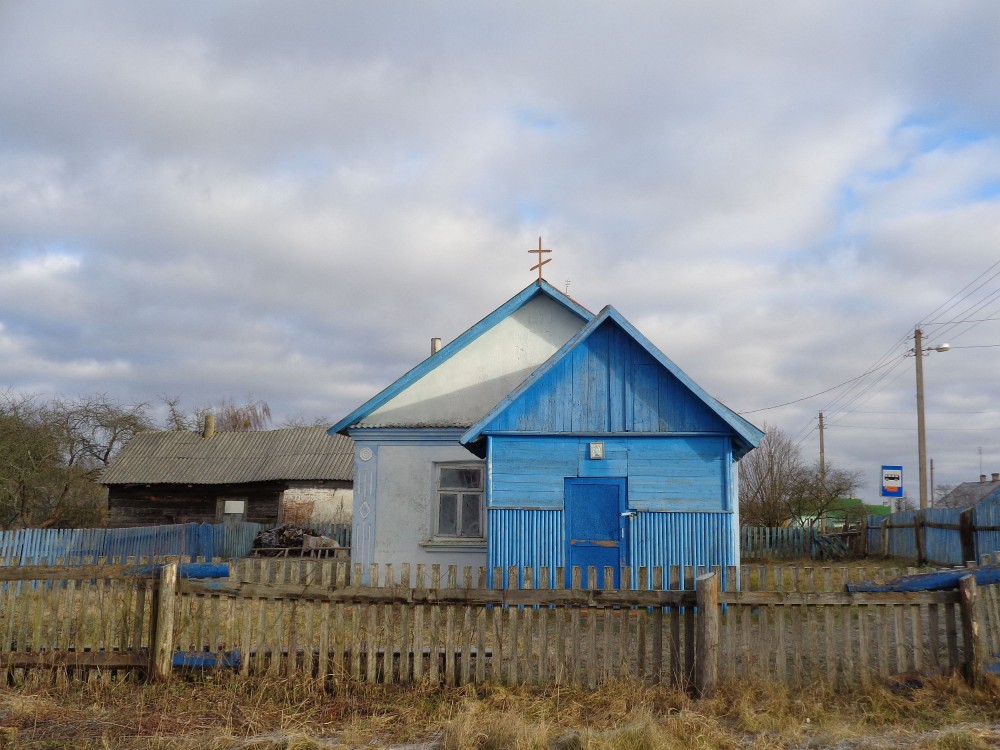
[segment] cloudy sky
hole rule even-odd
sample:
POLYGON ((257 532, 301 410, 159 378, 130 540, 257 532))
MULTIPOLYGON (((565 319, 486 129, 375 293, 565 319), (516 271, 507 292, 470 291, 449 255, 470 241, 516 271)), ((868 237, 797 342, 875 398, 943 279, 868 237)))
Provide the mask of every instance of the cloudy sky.
POLYGON ((775 424, 796 439, 809 459, 818 455, 817 412, 825 409, 827 460, 865 472, 867 498, 877 497, 881 464, 904 464, 909 495, 917 496, 914 359, 904 356, 920 323, 930 345, 948 340, 955 349, 925 358, 929 447, 939 484, 976 479, 1000 467, 1000 288, 1000 90, 1000 4, 993 2, 690 3, 686 2, 144 2, 0 0, 0 388, 49 396, 103 392, 125 403, 178 395, 191 408, 229 397, 267 400, 277 420, 340 418, 427 355, 431 335, 450 340, 532 281, 530 249, 541 235, 553 252, 547 279, 594 311, 612 303, 696 381, 757 424, 775 424))

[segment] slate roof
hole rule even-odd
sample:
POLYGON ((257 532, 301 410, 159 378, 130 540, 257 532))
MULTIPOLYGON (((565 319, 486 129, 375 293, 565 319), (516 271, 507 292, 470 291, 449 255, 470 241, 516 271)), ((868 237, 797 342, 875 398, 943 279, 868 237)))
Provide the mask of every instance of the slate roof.
POLYGON ((299 480, 353 481, 354 441, 342 435, 328 435, 326 427, 307 427, 243 433, 221 432, 210 438, 188 431, 142 432, 126 445, 102 474, 101 482, 106 485, 129 484, 235 484, 266 481, 299 480))
POLYGON ((985 482, 966 482, 958 485, 946 495, 937 501, 937 506, 941 507, 958 508, 964 509, 969 508, 1000 491, 1000 481, 987 481, 985 482))
MULTIPOLYGON (((403 419, 378 412, 381 408, 474 343, 483 335, 539 297, 546 297, 578 318, 581 326, 594 316, 591 312, 543 280, 533 282, 520 292, 441 349, 426 359, 331 427, 329 433, 345 433, 350 427, 363 428, 468 428, 493 404, 530 374, 548 355, 540 358, 522 371, 506 373, 499 379, 482 379, 464 392, 454 391, 437 396, 441 409, 436 411, 430 400, 422 401, 420 411, 436 412, 433 419, 415 418, 409 408, 402 408, 403 419), (493 395, 488 404, 476 409, 469 406, 487 391, 493 395), (440 416, 447 412, 460 411, 468 407, 475 412, 449 417, 440 416)), ((552 347, 553 351, 561 345, 561 341, 552 347)))

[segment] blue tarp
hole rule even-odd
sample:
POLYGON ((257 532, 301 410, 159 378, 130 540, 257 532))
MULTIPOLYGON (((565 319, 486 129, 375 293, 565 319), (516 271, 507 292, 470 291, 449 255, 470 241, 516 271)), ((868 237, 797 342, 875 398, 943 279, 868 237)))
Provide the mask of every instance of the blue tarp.
POLYGON ((977 585, 987 585, 1000 582, 1000 565, 989 565, 975 568, 957 568, 926 573, 909 575, 883 581, 879 580, 850 583, 846 584, 846 590, 853 593, 862 592, 908 592, 953 590, 959 588, 959 581, 963 576, 974 575, 977 585))

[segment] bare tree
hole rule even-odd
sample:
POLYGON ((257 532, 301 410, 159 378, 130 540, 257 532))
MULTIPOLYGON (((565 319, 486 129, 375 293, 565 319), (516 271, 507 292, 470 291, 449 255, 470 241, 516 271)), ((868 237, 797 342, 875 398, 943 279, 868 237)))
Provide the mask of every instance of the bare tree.
POLYGON ((800 493, 805 467, 798 446, 779 428, 765 425, 765 437, 755 449, 741 459, 739 463, 739 497, 741 521, 744 525, 761 526, 779 526, 789 521, 792 515, 792 507, 800 493))
POLYGON ((862 482, 862 472, 846 470, 827 465, 822 473, 818 465, 806 464, 797 445, 781 430, 772 426, 765 426, 766 435, 757 448, 742 458, 739 463, 739 489, 741 522, 746 525, 761 526, 778 526, 790 524, 812 526, 844 498, 851 498, 862 482))
MULTIPOLYGON (((861 471, 851 471, 829 465, 821 472, 818 463, 801 475, 799 490, 790 507, 790 515, 804 526, 815 526, 840 504, 841 500, 853 498, 854 494, 864 484, 861 471)), ((844 518, 847 523, 855 522, 861 519, 844 518)))
POLYGON ((0 396, 0 526, 47 526, 59 524, 82 526, 100 523, 106 506, 104 489, 97 482, 100 471, 123 445, 139 431, 151 428, 143 404, 121 407, 102 394, 74 399, 57 398, 43 403, 35 396, 7 393, 0 396))

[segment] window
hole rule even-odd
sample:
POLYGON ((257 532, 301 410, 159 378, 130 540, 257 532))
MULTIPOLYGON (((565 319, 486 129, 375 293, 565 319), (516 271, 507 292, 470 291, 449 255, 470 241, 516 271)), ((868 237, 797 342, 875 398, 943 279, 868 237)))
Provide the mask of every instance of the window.
POLYGON ((483 464, 436 464, 436 482, 437 496, 435 526, 435 536, 440 537, 451 537, 461 539, 480 539, 484 538, 483 513, 483 464))

